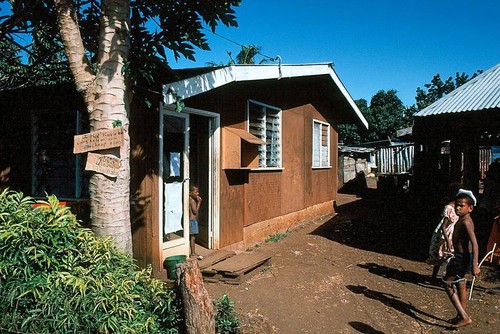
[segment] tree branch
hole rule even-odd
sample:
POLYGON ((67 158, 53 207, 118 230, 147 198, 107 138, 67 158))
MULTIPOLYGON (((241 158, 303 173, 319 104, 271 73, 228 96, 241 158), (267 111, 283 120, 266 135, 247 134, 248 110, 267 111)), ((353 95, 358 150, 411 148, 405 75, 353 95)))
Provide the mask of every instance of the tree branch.
POLYGON ((95 76, 92 72, 90 63, 86 56, 84 47, 78 24, 77 15, 71 0, 55 0, 55 4, 57 12, 59 28, 61 33, 61 36, 69 63, 78 91, 85 93, 93 81, 95 76))

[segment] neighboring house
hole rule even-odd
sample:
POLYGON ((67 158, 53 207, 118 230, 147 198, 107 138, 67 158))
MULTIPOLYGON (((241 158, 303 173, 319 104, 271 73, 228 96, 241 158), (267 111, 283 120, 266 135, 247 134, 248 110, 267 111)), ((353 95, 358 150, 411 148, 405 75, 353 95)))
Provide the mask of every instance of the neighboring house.
POLYGON ((339 146, 339 156, 340 182, 344 184, 358 177, 361 171, 368 176, 377 178, 377 187, 381 189, 383 188, 387 191, 408 191, 409 183, 413 166, 414 151, 414 147, 413 143, 387 139, 373 142, 362 143, 357 146, 339 146))
MULTIPOLYGON (((130 114, 132 227, 134 256, 142 267, 151 263, 156 276, 164 275, 162 264, 167 255, 188 254, 189 215, 187 209, 189 184, 198 184, 202 199, 198 243, 209 249, 245 249, 262 241, 271 234, 282 232, 308 219, 332 213, 337 191, 337 124, 349 123, 367 127, 367 123, 330 64, 295 65, 238 65, 172 71, 169 76, 177 79, 164 79, 163 102, 159 109, 143 108, 135 98, 130 114), (175 112, 176 102, 185 105, 181 112, 175 112)), ((39 196, 51 186, 56 181, 62 185, 66 178, 61 169, 43 168, 43 148, 37 128, 47 120, 55 128, 54 120, 70 118, 74 121, 60 121, 58 125, 71 123, 66 132, 71 144, 62 143, 62 138, 52 138, 45 151, 49 160, 70 168, 73 178, 71 189, 58 194, 73 205, 84 202, 86 194, 85 175, 80 168, 85 156, 71 155, 72 135, 87 131, 79 116, 82 105, 72 100, 62 108, 66 116, 56 116, 51 104, 65 99, 55 89, 47 90, 44 103, 33 102, 22 108, 28 114, 21 116, 17 111, 17 126, 26 129, 23 135, 16 134, 17 145, 23 145, 18 152, 9 151, 11 161, 22 160, 22 168, 12 167, 12 181, 22 182, 24 191, 39 196), (54 149, 55 142, 61 143, 60 149, 54 149), (21 174, 27 179, 20 180, 16 175, 21 174)), ((0 143, 8 144, 9 138, 0 134, 0 143)), ((2 124, 9 119, 6 111, 2 124)))
POLYGON ((339 172, 339 187, 351 180, 355 179, 358 174, 362 172, 366 175, 373 175, 377 167, 375 160, 375 149, 369 147, 355 146, 339 145, 338 151, 339 153, 339 160, 338 164, 339 172))
POLYGON ((413 137, 415 144, 414 184, 418 187, 418 191, 425 194, 441 195, 449 182, 461 182, 466 187, 478 194, 481 175, 487 162, 480 160, 484 158, 490 159, 491 155, 484 152, 491 152, 490 148, 500 145, 500 63, 474 78, 426 108, 415 114, 413 130, 413 137))

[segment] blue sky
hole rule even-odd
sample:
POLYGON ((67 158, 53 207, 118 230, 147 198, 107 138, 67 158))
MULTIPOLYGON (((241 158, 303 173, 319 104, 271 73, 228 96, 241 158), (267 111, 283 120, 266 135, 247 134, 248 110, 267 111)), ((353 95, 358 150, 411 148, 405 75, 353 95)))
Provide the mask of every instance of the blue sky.
MULTIPOLYGON (((196 50, 196 62, 182 59, 176 62, 172 54, 169 58, 170 65, 174 68, 207 66, 207 62, 228 63, 227 49, 235 56, 241 48, 231 40, 241 45, 256 45, 262 47, 262 53, 270 57, 281 56, 283 63, 288 64, 333 62, 335 70, 354 99, 364 98, 369 101, 377 91, 395 89, 406 107, 415 103, 416 88, 430 82, 434 74, 440 74, 444 80, 458 72, 470 75, 477 70, 487 70, 500 62, 500 0, 320 0, 316 1, 278 0, 242 0, 241 6, 236 8, 238 28, 219 27, 216 32, 224 38, 206 32, 212 51, 196 50)), ((1 3, 2 13, 8 4, 1 3)))
POLYGON ((236 12, 239 28, 219 27, 216 32, 226 38, 219 37, 206 32, 212 52, 197 50, 196 62, 181 60, 177 62, 171 56, 170 65, 174 68, 206 66, 207 62, 225 62, 229 60, 226 49, 236 55, 241 47, 225 39, 229 39, 242 45, 257 45, 262 47, 262 53, 273 58, 279 54, 285 64, 333 62, 335 70, 354 99, 364 98, 369 101, 377 91, 395 89, 406 107, 415 103, 416 88, 430 82, 435 73, 445 79, 457 72, 471 74, 480 69, 487 70, 500 62, 500 0, 352 0, 346 1, 330 0, 308 1, 282 0, 243 0, 236 12))

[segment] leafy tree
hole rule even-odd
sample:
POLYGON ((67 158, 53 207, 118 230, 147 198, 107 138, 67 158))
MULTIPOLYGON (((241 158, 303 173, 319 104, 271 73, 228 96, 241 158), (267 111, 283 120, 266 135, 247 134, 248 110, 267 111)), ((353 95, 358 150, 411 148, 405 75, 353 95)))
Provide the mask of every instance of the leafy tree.
POLYGON ((355 102, 361 112, 369 124, 369 130, 361 129, 354 125, 340 125, 338 128, 340 141, 346 144, 358 144, 362 142, 383 140, 389 138, 394 138, 397 130, 405 126, 409 122, 406 108, 404 107, 402 102, 397 96, 397 92, 393 90, 386 91, 380 90, 371 98, 370 107, 365 99, 356 100, 355 102))
POLYGON ((3 52, 0 52, 0 90, 4 90, 10 88, 18 88, 22 87, 22 80, 20 83, 17 79, 18 73, 22 73, 24 70, 21 63, 20 59, 17 55, 19 51, 19 49, 15 44, 8 40, 0 40, 0 48, 3 52))
MULTIPOLYGON (((49 76, 62 77, 67 70, 85 101, 92 131, 110 129, 117 120, 123 125, 125 143, 112 153, 121 159, 121 167, 118 175, 115 179, 96 173, 91 175, 89 187, 92 223, 92 228, 99 236, 112 236, 119 248, 131 254, 130 206, 129 202, 130 184, 130 155, 129 117, 132 88, 139 80, 145 79, 151 82, 155 70, 167 61, 167 50, 171 51, 175 59, 182 57, 194 60, 194 48, 209 49, 204 33, 205 25, 214 31, 219 23, 229 26, 237 26, 233 8, 240 4, 240 0, 181 1, 115 0, 15 0, 10 2, 12 9, 0 17, 0 43, 11 43, 12 52, 20 51, 23 62, 33 67, 31 72, 44 77, 49 76)), ((8 1, 0 0, 3 5, 8 1)))
MULTIPOLYGON (((360 131, 357 125, 351 124, 340 124, 337 129, 339 136, 339 141, 346 145, 355 145, 361 143, 361 138, 360 131)), ((354 101, 358 108, 365 117, 369 114, 368 102, 364 99, 359 99, 354 101)))
POLYGON ((397 130, 413 125, 413 115, 462 85, 482 72, 483 71, 479 70, 470 77, 464 73, 456 73, 454 79, 450 76, 447 80, 443 82, 440 75, 436 74, 432 79, 430 83, 424 85, 425 89, 417 87, 416 104, 405 108, 397 95, 395 90, 390 90, 386 92, 382 90, 373 95, 369 108, 365 100, 362 99, 355 101, 358 107, 368 122, 369 126, 369 130, 361 130, 353 125, 340 125, 338 128, 340 141, 346 144, 357 144, 361 142, 381 140, 389 138, 394 138, 397 130))
POLYGON ((432 78, 431 82, 424 85, 425 89, 418 87, 416 91, 416 106, 418 110, 421 110, 438 100, 444 96, 462 85, 482 72, 479 70, 470 77, 463 72, 461 74, 456 71, 455 78, 449 77, 444 83, 441 78, 441 75, 437 74, 432 78))
POLYGON ((372 97, 369 108, 365 116, 370 126, 365 134, 364 139, 367 141, 383 140, 389 138, 395 138, 396 134, 396 131, 404 126, 405 109, 401 100, 397 96, 397 92, 394 90, 387 90, 389 91, 380 90, 372 97))

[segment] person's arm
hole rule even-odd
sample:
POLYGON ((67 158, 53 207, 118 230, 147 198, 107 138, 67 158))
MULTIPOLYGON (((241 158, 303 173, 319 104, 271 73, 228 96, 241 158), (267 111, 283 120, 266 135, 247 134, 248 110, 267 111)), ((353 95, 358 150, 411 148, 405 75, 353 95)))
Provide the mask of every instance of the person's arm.
POLYGON ((477 277, 480 273, 480 269, 478 265, 478 254, 479 252, 478 245, 476 237, 474 230, 474 226, 471 220, 468 220, 464 222, 465 228, 469 238, 469 241, 472 247, 473 256, 472 269, 472 274, 477 277))
POLYGON ((444 236, 446 248, 449 251, 451 251, 452 247, 452 241, 449 236, 447 230, 448 226, 451 224, 451 220, 447 217, 443 217, 443 222, 441 226, 441 231, 443 236, 444 236))
POLYGON ((197 199, 190 198, 190 208, 191 212, 195 217, 198 213, 199 209, 201 205, 202 200, 200 196, 198 196, 197 199))

